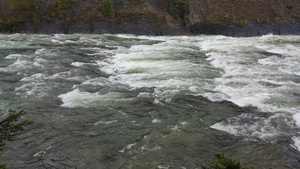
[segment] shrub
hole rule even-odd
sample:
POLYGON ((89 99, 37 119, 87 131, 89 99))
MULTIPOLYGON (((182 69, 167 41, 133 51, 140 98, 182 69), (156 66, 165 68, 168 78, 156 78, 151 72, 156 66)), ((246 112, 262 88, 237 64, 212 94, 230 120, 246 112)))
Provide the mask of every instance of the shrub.
MULTIPOLYGON (((58 0, 58 1, 54 3, 54 7, 55 9, 53 10, 57 11, 59 19, 61 20, 61 25, 63 26, 67 26, 70 22, 71 24, 71 20, 69 16, 67 16, 67 10, 71 8, 71 6, 72 0, 58 0)), ((52 17, 52 12, 51 15, 52 17)), ((55 16, 55 13, 54 14, 55 16)))
POLYGON ((0 9, 0 19, 4 17, 4 15, 0 9))
POLYGON ((239 162, 236 161, 231 159, 231 158, 225 156, 224 154, 220 153, 215 153, 215 160, 212 161, 210 165, 213 169, 253 169, 252 167, 250 168, 242 167, 239 162))
POLYGON ((34 23, 39 23, 38 14, 39 8, 39 4, 38 0, 9 0, 9 4, 11 8, 12 13, 9 18, 11 18, 8 20, 12 20, 12 18, 16 18, 19 20, 30 20, 34 23))
POLYGON ((170 0, 169 4, 170 2, 170 9, 173 10, 180 10, 184 8, 186 4, 186 1, 184 0, 170 0))
POLYGON ((22 121, 18 123, 16 122, 20 120, 20 118, 26 114, 26 112, 22 111, 21 111, 17 113, 16 112, 15 110, 9 110, 9 115, 2 120, 0 122, 0 150, 3 150, 5 143, 2 142, 6 140, 9 141, 15 140, 13 139, 19 134, 24 131, 24 127, 33 123, 32 121, 26 120, 22 121))
POLYGON ((241 20, 237 21, 235 21, 235 25, 242 27, 243 26, 246 24, 245 21, 241 20))
MULTIPOLYGON (((2 151, 3 150, 5 145, 4 141, 10 141, 14 140, 17 135, 24 131, 24 127, 33 123, 32 121, 26 120, 19 122, 21 117, 25 115, 27 113, 23 111, 21 111, 17 113, 16 112, 15 110, 9 110, 9 112, 8 116, 4 117, 2 116, 3 119, 0 122, 0 151, 2 151)), ((0 164, 0 169, 6 169, 6 166, 2 164, 0 164)))
POLYGON ((17 26, 21 23, 25 21, 22 19, 17 19, 13 17, 9 18, 0 18, 0 30, 6 32, 15 32, 13 31, 15 26, 17 26))
POLYGON ((102 8, 101 6, 102 10, 102 13, 103 15, 112 19, 116 18, 115 17, 115 12, 113 8, 113 5, 111 0, 104 0, 103 3, 102 8))
POLYGON ((58 9, 61 11, 67 10, 70 6, 70 2, 71 4, 70 0, 58 0, 57 3, 58 9))

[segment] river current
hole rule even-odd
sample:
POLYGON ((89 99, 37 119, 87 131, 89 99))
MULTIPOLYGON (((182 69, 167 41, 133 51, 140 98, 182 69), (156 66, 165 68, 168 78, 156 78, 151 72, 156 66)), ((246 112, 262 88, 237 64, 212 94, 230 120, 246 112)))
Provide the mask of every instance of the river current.
POLYGON ((258 168, 300 168, 300 36, 280 36, 268 35, 259 37, 239 38, 220 36, 184 36, 162 37, 124 35, 92 35, 84 34, 64 35, 58 34, 52 35, 0 34, 0 110, 4 113, 11 109, 27 111, 25 118, 34 121, 18 139, 7 144, 5 149, 1 154, 1 163, 5 163, 10 168, 22 169, 43 168, 112 168, 200 168, 201 164, 212 159, 215 152, 221 152, 247 166, 258 168))

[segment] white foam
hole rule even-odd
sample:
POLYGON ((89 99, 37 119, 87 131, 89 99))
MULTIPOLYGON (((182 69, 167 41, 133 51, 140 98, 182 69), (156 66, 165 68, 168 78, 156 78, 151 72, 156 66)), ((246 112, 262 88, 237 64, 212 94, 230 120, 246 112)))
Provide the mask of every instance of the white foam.
POLYGON ((29 60, 21 58, 18 58, 16 62, 11 65, 15 67, 18 69, 28 68, 32 67, 32 62, 29 60))
POLYGON ((129 144, 127 147, 127 149, 130 149, 136 145, 138 143, 132 143, 134 144, 129 144))
POLYGON ((290 106, 292 101, 293 95, 286 92, 291 89, 295 94, 299 92, 299 84, 292 82, 293 78, 292 76, 300 72, 299 63, 300 65, 299 54, 299 47, 297 47, 293 44, 281 45, 281 43, 273 44, 273 41, 283 41, 290 38, 288 37, 270 35, 265 37, 242 38, 234 39, 236 38, 230 39, 222 38, 217 41, 215 39, 205 40, 201 45, 202 50, 206 51, 207 59, 213 67, 225 70, 223 76, 215 79, 215 88, 211 92, 207 92, 202 95, 213 101, 229 100, 240 106, 254 106, 263 111, 278 112, 283 111, 293 113, 295 113, 294 108, 290 106), (273 53, 275 54, 267 57, 259 52, 266 52, 273 53), (283 102, 276 98, 283 98, 285 97, 290 98, 283 102), (292 79, 287 81, 285 77, 292 79), (276 102, 277 100, 281 102, 276 102))
POLYGON ((300 49, 298 47, 290 45, 284 45, 286 46, 278 47, 271 49, 266 50, 267 52, 274 53, 286 56, 299 56, 300 49))
POLYGON ((46 75, 42 73, 36 73, 38 74, 34 74, 28 77, 25 77, 20 80, 21 81, 35 81, 42 80, 46 79, 46 75))
POLYGON ((61 41, 56 39, 52 39, 51 42, 54 43, 59 44, 63 44, 65 43, 61 41))
POLYGON ((10 54, 4 58, 9 59, 17 59, 25 56, 21 54, 10 54))
POLYGON ((171 167, 169 165, 165 166, 167 165, 158 165, 157 168, 160 169, 169 169, 171 167))
POLYGON ((47 152, 45 151, 41 151, 33 155, 33 157, 41 157, 47 152))
MULTIPOLYGON (((300 127, 300 113, 295 114, 293 115, 293 119, 294 119, 297 126, 300 127)), ((299 110, 300 110, 300 109, 299 108, 299 110)))
POLYGON ((102 104, 106 102, 114 102, 120 100, 121 97, 122 99, 122 94, 118 93, 112 92, 102 95, 97 92, 97 93, 82 92, 78 89, 76 89, 72 91, 65 94, 62 94, 58 96, 58 97, 62 99, 63 103, 61 106, 64 107, 72 108, 81 107, 85 107, 96 106, 100 104, 102 104))
POLYGON ((95 123, 94 125, 103 124, 107 125, 110 124, 117 122, 117 120, 112 120, 114 121, 105 121, 107 122, 100 121, 95 123))
POLYGON ((48 92, 51 90, 51 86, 48 86, 45 82, 41 81, 42 82, 34 81, 29 83, 28 83, 16 88, 15 91, 17 92, 16 95, 22 95, 22 97, 34 96, 39 99, 41 99, 47 96, 48 96, 48 92))
POLYGON ((33 66, 44 68, 45 66, 46 65, 47 65, 51 62, 49 61, 48 60, 37 57, 34 59, 33 65, 35 65, 33 66))
POLYGON ((74 62, 70 64, 73 66, 78 67, 79 67, 87 63, 79 62, 74 62))
POLYGON ((267 140, 281 135, 286 134, 286 132, 284 128, 278 128, 278 125, 273 123, 277 120, 275 119, 280 119, 286 123, 289 123, 285 118, 278 114, 276 114, 268 118, 256 117, 252 117, 252 115, 246 114, 242 114, 239 116, 230 118, 225 121, 219 122, 209 127, 220 131, 223 131, 236 136, 243 136, 247 138, 260 139, 267 140))
POLYGON ((152 122, 153 123, 161 123, 161 120, 157 119, 153 119, 152 122))
POLYGON ((292 145, 293 147, 299 151, 300 151, 300 137, 293 136, 295 137, 292 137, 293 142, 294 140, 294 145, 292 145))
POLYGON ((42 49, 37 49, 34 54, 35 55, 39 56, 40 55, 44 53, 46 53, 44 52, 48 50, 44 48, 40 48, 42 49))
POLYGON ((259 64, 266 65, 274 65, 276 66, 282 64, 282 61, 284 61, 280 58, 276 56, 272 56, 267 58, 261 59, 259 59, 258 62, 259 64))
POLYGON ((161 148, 162 147, 157 147, 159 146, 153 148, 146 146, 148 145, 144 145, 140 148, 143 150, 148 152, 151 151, 160 150, 161 148))
POLYGON ((55 146, 51 146, 47 148, 46 151, 41 151, 33 155, 33 157, 42 157, 46 152, 47 151, 54 147, 55 146))
POLYGON ((188 122, 180 122, 181 125, 184 126, 188 125, 190 123, 188 122))
POLYGON ((225 95, 227 94, 219 93, 215 93, 207 92, 209 93, 205 93, 201 96, 203 96, 214 102, 220 102, 224 100, 229 100, 229 96, 225 95))
MULTIPOLYGON (((201 95, 213 101, 229 100, 240 106, 254 106, 263 111, 268 111, 272 113, 282 113, 294 118, 294 122, 300 127, 299 106, 297 101, 300 86, 298 79, 300 75, 299 58, 300 49, 298 45, 300 38, 291 36, 276 36, 270 35, 261 37, 243 38, 237 38, 222 36, 192 36, 164 37, 125 35, 54 35, 54 37, 44 36, 55 45, 70 43, 84 43, 114 48, 107 49, 96 47, 84 46, 78 50, 90 50, 87 54, 94 58, 106 59, 95 61, 100 70, 108 75, 104 77, 97 77, 92 79, 87 75, 81 74, 82 66, 93 63, 75 62, 71 63, 72 67, 66 66, 60 71, 61 64, 56 64, 61 59, 65 59, 60 49, 51 49, 47 48, 37 49, 34 45, 31 50, 36 50, 34 54, 9 54, 5 59, 16 59, 15 63, 10 65, 6 68, 0 68, 0 71, 5 72, 13 71, 26 76, 20 81, 27 83, 16 89, 18 95, 44 97, 46 92, 52 92, 53 82, 77 81, 70 92, 59 95, 63 102, 62 107, 91 107, 104 104, 115 104, 124 97, 121 93, 100 93, 111 87, 116 90, 121 86, 129 90, 144 87, 154 89, 154 93, 150 92, 140 93, 137 99, 148 99, 158 104, 164 104, 171 101, 176 94, 201 95), (92 93, 83 91, 91 85, 104 88, 99 92, 92 93), (121 45, 125 42, 110 41, 106 36, 124 38, 126 45, 121 45), (32 69, 36 72, 43 72, 27 76, 32 69), (139 39, 136 43, 134 39, 139 39), (48 70, 51 66, 52 71, 48 70)), ((267 136, 269 128, 260 128, 261 123, 248 124, 244 125, 227 122, 219 123, 213 127, 239 135, 252 137, 271 137, 282 132, 273 127, 274 132, 270 132, 271 136, 267 136)), ((3 46, 13 48, 19 45, 26 47, 27 43, 22 44, 13 42, 9 42, 3 46)), ((184 125, 180 123, 176 126, 171 126, 177 130, 184 125)), ((109 124, 104 121, 100 121, 94 124, 109 124)), ((152 123, 158 123, 161 119, 153 119, 152 123)), ((259 121, 269 123, 267 118, 259 121)))
POLYGON ((133 147, 137 145, 137 143, 132 143, 134 144, 130 144, 126 146, 126 147, 119 151, 120 153, 124 153, 126 148, 127 149, 129 150, 133 147))
POLYGON ((0 72, 6 73, 7 72, 15 72, 11 69, 7 68, 0 68, 0 72))
POLYGON ((70 77, 71 76, 71 72, 69 71, 65 71, 67 72, 60 72, 53 75, 48 78, 50 79, 66 79, 70 77))
POLYGON ((108 84, 109 83, 106 78, 100 77, 98 78, 90 79, 84 82, 83 85, 88 85, 99 86, 103 86, 108 84))

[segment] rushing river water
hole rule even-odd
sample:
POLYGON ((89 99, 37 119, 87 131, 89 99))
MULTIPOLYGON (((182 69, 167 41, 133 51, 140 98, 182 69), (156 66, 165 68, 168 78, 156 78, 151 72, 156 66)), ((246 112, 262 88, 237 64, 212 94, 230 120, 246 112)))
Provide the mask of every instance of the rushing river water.
POLYGON ((123 35, 36 35, 15 34, 11 35, 0 35, 0 106, 2 112, 12 109, 28 111, 25 118, 35 121, 17 140, 9 143, 1 154, 1 162, 12 168, 20 169, 47 168, 113 168, 199 168, 202 163, 213 158, 214 152, 221 152, 247 166, 258 168, 300 168, 300 84, 300 36, 268 36, 245 38, 236 38, 220 36, 198 36, 158 37, 123 35))

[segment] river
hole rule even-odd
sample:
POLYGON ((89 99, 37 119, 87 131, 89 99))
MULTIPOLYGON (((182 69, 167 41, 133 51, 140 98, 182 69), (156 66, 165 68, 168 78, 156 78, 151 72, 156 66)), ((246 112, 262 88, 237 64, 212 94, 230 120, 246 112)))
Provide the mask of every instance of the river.
POLYGON ((269 35, 258 37, 239 38, 220 36, 176 36, 164 37, 121 35, 93 35, 85 34, 61 35, 0 34, 0 110, 4 113, 11 109, 27 111, 25 118, 34 121, 18 139, 7 144, 5 149, 1 154, 1 163, 5 163, 10 168, 22 169, 43 168, 112 168, 198 168, 213 158, 215 152, 220 152, 240 162, 244 165, 256 168, 300 168, 300 84, 300 36, 279 36, 269 35))

